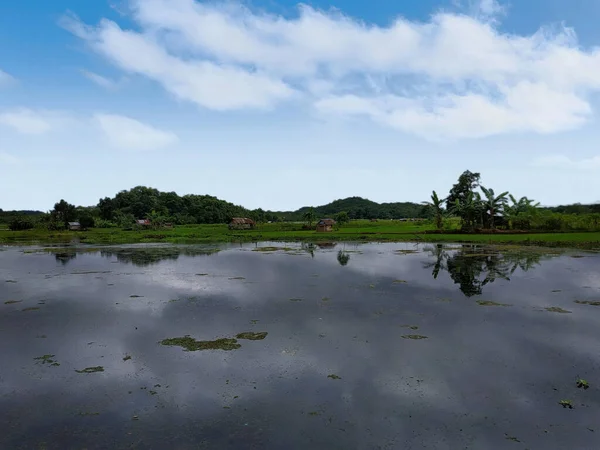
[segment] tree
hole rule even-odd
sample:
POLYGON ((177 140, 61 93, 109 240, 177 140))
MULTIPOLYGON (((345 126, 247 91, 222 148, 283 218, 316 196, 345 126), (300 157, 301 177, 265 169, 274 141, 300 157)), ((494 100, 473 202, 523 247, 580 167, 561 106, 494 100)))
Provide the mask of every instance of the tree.
POLYGON ((495 217, 497 212, 502 212, 502 209, 506 202, 506 197, 508 194, 508 192, 504 192, 496 197, 493 188, 485 188, 484 186, 480 186, 481 189, 486 197, 484 204, 489 214, 489 223, 491 229, 495 229, 495 217))
POLYGON ((517 201, 513 195, 509 194, 509 198, 512 203, 510 206, 507 202, 504 206, 504 217, 508 220, 510 228, 528 229, 530 226, 531 217, 535 214, 540 203, 538 202, 534 204, 534 200, 529 199, 524 196, 517 201))
POLYGON ((87 213, 81 213, 79 217, 79 221, 81 228, 85 229, 92 228, 95 226, 95 222, 94 218, 91 214, 87 213))
POLYGON ((309 227, 312 227, 312 225, 316 218, 316 215, 313 207, 310 207, 303 215, 303 219, 308 223, 309 227))
POLYGON ((75 220, 76 210, 75 206, 67 202, 63 199, 59 200, 61 201, 54 205, 54 208, 51 212, 52 221, 65 228, 69 227, 68 226, 68 222, 75 220))
POLYGON ((447 210, 454 206, 457 199, 462 203, 466 200, 467 196, 475 190, 479 185, 480 173, 473 173, 467 170, 460 175, 457 183, 453 185, 446 200, 447 210))
POLYGON ((334 216, 334 221, 335 219, 336 223, 340 225, 340 226, 349 222, 349 216, 347 212, 345 211, 341 211, 334 216))
POLYGON ((483 208, 480 195, 471 191, 462 201, 457 198, 454 203, 448 210, 461 218, 461 228, 464 230, 473 231, 475 227, 477 218, 482 218, 484 208, 483 208))
POLYGON ((437 230, 441 230, 443 226, 443 217, 444 211, 442 206, 445 199, 440 199, 437 194, 435 190, 434 190, 431 196, 431 202, 426 201, 422 203, 432 209, 434 214, 436 226, 437 230))

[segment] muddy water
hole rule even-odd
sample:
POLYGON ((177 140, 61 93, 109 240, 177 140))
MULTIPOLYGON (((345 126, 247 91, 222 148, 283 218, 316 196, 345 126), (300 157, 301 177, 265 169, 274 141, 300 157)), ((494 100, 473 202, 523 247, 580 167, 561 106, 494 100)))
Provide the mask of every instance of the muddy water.
POLYGON ((462 449, 591 449, 600 448, 600 307, 600 257, 590 253, 447 245, 380 244, 320 246, 268 243, 216 248, 140 246, 66 249, 3 248, 0 258, 0 449, 140 448, 207 449, 462 449), (578 377, 589 381, 590 389, 576 388, 578 377), (560 406, 562 400, 569 400, 574 408, 560 406))

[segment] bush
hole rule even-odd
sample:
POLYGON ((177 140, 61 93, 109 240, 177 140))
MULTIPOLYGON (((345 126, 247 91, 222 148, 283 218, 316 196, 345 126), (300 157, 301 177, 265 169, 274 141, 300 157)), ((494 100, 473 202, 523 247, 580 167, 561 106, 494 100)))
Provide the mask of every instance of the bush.
POLYGON ((8 226, 11 231, 20 231, 32 229, 34 228, 34 224, 31 220, 23 218, 15 218, 10 221, 10 222, 8 226))
POLYGON ((118 226, 114 223, 108 220, 100 219, 95 219, 94 227, 97 228, 110 228, 118 226))
POLYGON ((79 222, 81 226, 82 229, 93 228, 95 225, 95 221, 93 217, 89 215, 85 215, 80 217, 79 222))

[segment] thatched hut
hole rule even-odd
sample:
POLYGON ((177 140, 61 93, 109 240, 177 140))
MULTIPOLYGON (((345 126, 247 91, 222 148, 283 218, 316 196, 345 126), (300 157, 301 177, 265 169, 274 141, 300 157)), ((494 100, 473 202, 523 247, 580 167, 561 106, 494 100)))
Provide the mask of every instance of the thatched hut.
POLYGON ((254 229, 256 225, 255 221, 249 218, 232 218, 231 222, 229 224, 229 229, 236 229, 240 230, 245 229, 254 229))

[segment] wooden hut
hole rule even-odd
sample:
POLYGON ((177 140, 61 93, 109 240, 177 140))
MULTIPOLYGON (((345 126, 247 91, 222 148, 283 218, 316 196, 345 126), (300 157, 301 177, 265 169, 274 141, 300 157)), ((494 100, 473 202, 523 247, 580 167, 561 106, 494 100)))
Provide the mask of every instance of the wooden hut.
POLYGON ((248 218, 232 218, 231 222, 229 224, 229 229, 236 229, 240 230, 247 229, 254 229, 256 225, 256 224, 252 219, 248 218))
POLYGON ((68 222, 68 226, 69 230, 73 231, 77 231, 81 230, 81 226, 79 222, 68 222))
POLYGON ((319 232, 329 232, 333 231, 333 226, 334 226, 336 222, 332 219, 326 218, 328 219, 321 219, 317 224, 316 231, 319 232))

